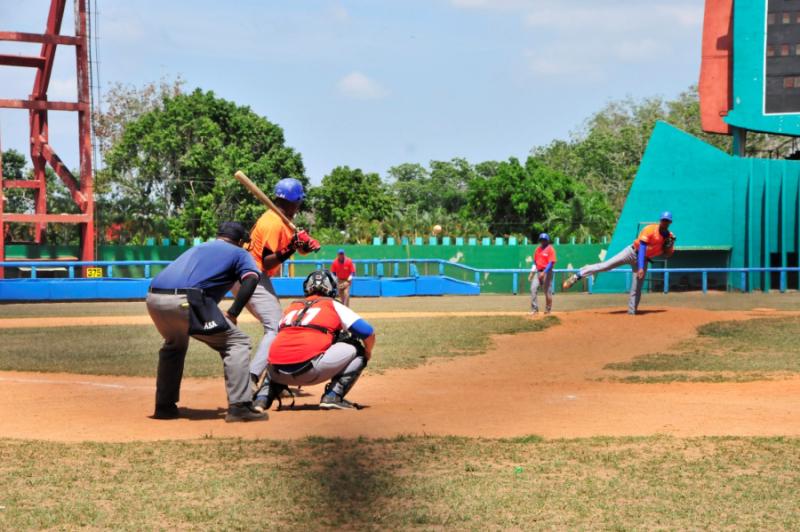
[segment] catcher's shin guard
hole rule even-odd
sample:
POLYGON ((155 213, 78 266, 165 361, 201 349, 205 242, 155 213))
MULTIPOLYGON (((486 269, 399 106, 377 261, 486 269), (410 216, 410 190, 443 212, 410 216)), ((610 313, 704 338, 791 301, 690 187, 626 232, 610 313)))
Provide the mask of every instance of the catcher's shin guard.
POLYGON ((360 376, 367 364, 365 356, 356 356, 347 368, 345 372, 334 377, 328 385, 326 385, 325 392, 332 392, 342 398, 348 393, 360 376))

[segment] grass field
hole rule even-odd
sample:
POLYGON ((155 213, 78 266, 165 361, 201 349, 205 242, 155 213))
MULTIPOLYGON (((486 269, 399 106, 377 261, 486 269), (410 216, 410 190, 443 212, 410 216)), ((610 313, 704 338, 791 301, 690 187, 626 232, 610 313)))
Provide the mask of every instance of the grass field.
POLYGON ((506 440, 416 437, 404 437, 390 440, 305 440, 294 442, 215 440, 137 444, 60 444, 40 442, 0 441, 0 528, 5 530, 54 528, 251 530, 256 529, 456 529, 460 530, 511 529, 798 529, 797 496, 800 486, 800 441, 795 439, 731 438, 674 439, 665 437, 542 441, 535 437, 506 440))
POLYGON ((618 378, 627 382, 739 382, 783 377, 800 373, 800 344, 797 340, 800 334, 800 316, 781 318, 768 318, 745 321, 726 321, 710 323, 698 328, 698 337, 676 345, 674 351, 640 356, 631 361, 606 365, 605 369, 634 373, 618 378))
MULTIPOLYGON (((519 295, 489 295, 475 296, 414 297, 404 298, 353 298, 352 307, 359 312, 414 311, 518 311, 523 312, 529 310, 529 296, 525 294, 519 295)), ((784 310, 795 310, 800 308, 800 292, 776 293, 736 293, 710 292, 706 295, 696 292, 663 294, 659 293, 643 295, 642 308, 661 307, 683 307, 713 310, 745 310, 762 307, 784 310)), ((143 301, 130 302, 33 303, 15 304, 0 304, 0 318, 13 318, 49 316, 100 316, 147 315, 143 301)), ((626 308, 628 297, 624 294, 557 294, 555 298, 554 310, 558 312, 593 308, 614 307, 626 308)), ((287 305, 291 298, 284 298, 283 303, 287 305)))
MULTIPOLYGON (((58 372, 89 374, 137 376, 154 376, 161 338, 153 326, 147 325, 117 326, 64 327, 40 329, 3 329, 0 347, 0 370, 58 372)), ((445 319, 382 319, 370 320, 377 332, 378 342, 374 357, 369 364, 368 371, 379 372, 392 368, 410 368, 424 363, 431 358, 469 355, 484 352, 490 344, 490 335, 537 331, 558 323, 557 317, 550 317, 533 321, 522 317, 458 317, 445 319)), ((198 341, 192 340, 186 362, 185 375, 192 377, 222 376, 222 366, 218 354, 198 341)), ((242 327, 257 342, 263 334, 260 325, 249 323, 242 327)))

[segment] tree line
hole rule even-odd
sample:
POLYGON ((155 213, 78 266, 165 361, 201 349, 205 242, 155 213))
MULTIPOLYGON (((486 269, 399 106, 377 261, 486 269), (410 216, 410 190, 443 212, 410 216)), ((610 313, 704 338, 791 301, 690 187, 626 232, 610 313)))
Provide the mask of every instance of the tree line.
MULTIPOLYGON (((248 108, 202 90, 185 91, 182 79, 134 87, 117 83, 106 92, 104 110, 94 115, 95 141, 102 155, 102 165, 96 173, 96 215, 99 239, 142 244, 149 237, 187 238, 212 236, 219 222, 230 219, 253 223, 264 209, 232 176, 240 168, 268 193, 279 179, 296 176, 307 187, 308 196, 298 222, 325 243, 363 243, 378 235, 395 237, 428 235, 437 223, 450 235, 535 237, 542 230, 562 238, 606 235, 612 231, 657 119, 667 121, 723 149, 729 149, 729 138, 704 134, 700 127, 698 98, 694 86, 673 100, 655 99, 612 101, 591 117, 567 139, 532 148, 526 158, 473 163, 461 158, 422 164, 408 163, 389 168, 384 175, 346 166, 335 166, 317 186, 309 183, 300 153, 286 144, 282 128, 248 108)), ((5 179, 19 179, 31 175, 23 156, 12 150, 2 153, 5 179)), ((66 190, 51 172, 47 180, 54 194, 48 207, 53 212, 75 212, 66 190)), ((9 191, 6 211, 25 212, 33 209, 33 199, 22 189, 9 191)), ((47 236, 50 243, 77 243, 78 232, 49 225, 47 236)), ((25 240, 28 228, 12 223, 6 240, 25 240)))

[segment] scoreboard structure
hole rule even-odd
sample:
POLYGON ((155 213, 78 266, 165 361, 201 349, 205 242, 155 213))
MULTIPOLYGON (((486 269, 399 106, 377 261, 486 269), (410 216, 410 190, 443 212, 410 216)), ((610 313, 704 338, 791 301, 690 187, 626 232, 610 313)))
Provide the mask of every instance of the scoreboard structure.
POLYGON ((734 135, 746 131, 754 131, 800 137, 800 0, 708 0, 706 4, 703 41, 703 57, 700 82, 700 98, 703 127, 706 131, 734 135))

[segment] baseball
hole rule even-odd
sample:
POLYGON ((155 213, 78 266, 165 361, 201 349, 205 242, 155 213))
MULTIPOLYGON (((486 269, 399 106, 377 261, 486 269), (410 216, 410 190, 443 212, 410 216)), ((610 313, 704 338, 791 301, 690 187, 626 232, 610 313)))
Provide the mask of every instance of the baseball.
POLYGON ((433 227, 433 233, 437 235, 441 233, 442 231, 442 226, 438 224, 433 227))

